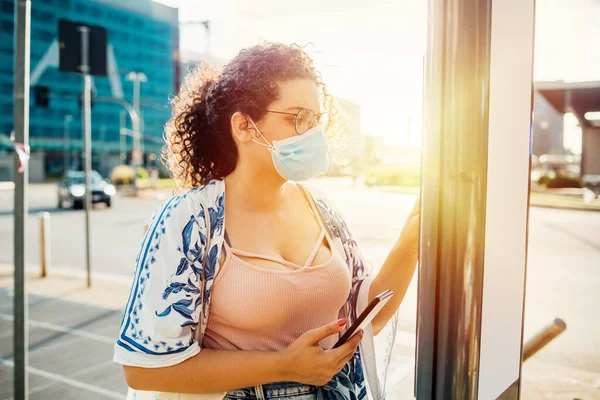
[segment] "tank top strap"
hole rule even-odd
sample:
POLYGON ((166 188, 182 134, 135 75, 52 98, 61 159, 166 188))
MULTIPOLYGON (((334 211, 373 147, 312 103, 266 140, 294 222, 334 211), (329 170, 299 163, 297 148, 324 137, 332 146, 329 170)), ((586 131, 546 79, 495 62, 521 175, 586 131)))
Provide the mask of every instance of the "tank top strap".
POLYGON ((332 252, 335 246, 340 255, 344 256, 344 251, 342 247, 337 242, 332 239, 331 234, 329 228, 326 224, 322 215, 316 204, 312 195, 307 188, 306 188, 301 184, 297 184, 305 198, 308 202, 314 215, 325 234, 325 237, 332 252))
POLYGON ((313 249, 304 266, 305 268, 311 266, 317 254, 326 235, 325 236, 325 231, 321 228, 321 232, 317 241, 313 249))
POLYGON ((261 259, 270 261, 284 265, 292 269, 299 269, 300 266, 283 259, 265 255, 258 254, 231 247, 230 243, 226 240, 223 242, 227 253, 234 256, 241 257, 257 259, 261 259))

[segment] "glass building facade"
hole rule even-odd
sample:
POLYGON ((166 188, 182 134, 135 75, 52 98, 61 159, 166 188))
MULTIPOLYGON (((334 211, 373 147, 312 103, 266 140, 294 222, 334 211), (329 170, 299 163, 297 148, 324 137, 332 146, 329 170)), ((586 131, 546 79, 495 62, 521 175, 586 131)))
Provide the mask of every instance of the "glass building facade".
MULTIPOLYGON (((82 111, 79 105, 79 96, 83 87, 82 75, 58 72, 58 19, 64 19, 106 27, 108 34, 108 47, 107 51, 108 77, 93 77, 92 89, 95 96, 121 98, 133 104, 133 82, 126 79, 129 72, 144 72, 148 81, 140 84, 140 106, 143 119, 143 147, 147 161, 160 154, 163 127, 170 115, 168 100, 175 92, 179 81, 178 48, 178 10, 147 0, 37 0, 32 2, 31 19, 31 68, 30 143, 32 152, 44 152, 44 170, 48 176, 60 176, 68 162, 70 168, 80 168, 82 141, 82 111), (36 105, 36 86, 49 87, 49 103, 47 107, 36 105)), ((105 175, 116 165, 130 161, 133 137, 120 127, 131 128, 131 121, 120 105, 94 102, 92 109, 92 137, 93 167, 105 175)), ((14 0, 0 0, 0 133, 6 140, 13 128, 14 10, 14 0)))

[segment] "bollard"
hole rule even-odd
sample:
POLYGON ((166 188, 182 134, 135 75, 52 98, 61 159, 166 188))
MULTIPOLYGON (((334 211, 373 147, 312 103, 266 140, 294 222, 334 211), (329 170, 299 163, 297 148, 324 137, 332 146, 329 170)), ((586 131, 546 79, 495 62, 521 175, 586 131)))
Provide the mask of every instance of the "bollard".
POLYGON ((557 318, 546 326, 527 341, 523 347, 523 361, 525 361, 535 354, 559 335, 566 330, 566 324, 561 318, 557 318))
POLYGON ((50 214, 47 212, 43 212, 39 214, 40 222, 40 254, 41 276, 43 278, 47 276, 47 269, 49 265, 50 261, 50 214))

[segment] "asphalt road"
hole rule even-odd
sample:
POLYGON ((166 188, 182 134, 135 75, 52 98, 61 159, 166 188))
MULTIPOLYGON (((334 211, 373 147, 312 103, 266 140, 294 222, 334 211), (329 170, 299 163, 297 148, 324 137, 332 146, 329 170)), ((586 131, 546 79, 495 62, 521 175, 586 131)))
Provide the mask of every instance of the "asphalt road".
MULTIPOLYGON (((534 357, 539 360, 600 373, 600 213, 532 208, 530 216, 525 333, 526 339, 555 317, 563 317, 569 326, 566 332, 534 357)), ((342 181, 329 180, 316 182, 327 191, 346 217, 366 256, 377 270, 400 233, 403 223, 415 200, 415 196, 381 192, 377 190, 359 190, 348 188, 342 181)), ((92 267, 94 271, 120 275, 127 279, 133 273, 135 257, 142 238, 144 227, 154 210, 163 201, 122 197, 117 197, 109 210, 100 205, 91 213, 92 239, 92 267)), ((84 232, 84 211, 56 210, 56 188, 52 185, 32 185, 29 194, 30 215, 27 225, 27 258, 30 265, 39 263, 39 212, 49 212, 51 216, 51 257, 49 273, 55 268, 67 268, 81 272, 85 271, 84 232)), ((13 235, 12 202, 12 191, 0 191, 0 264, 11 264, 13 260, 12 239, 13 235)), ((400 330, 410 333, 415 331, 416 303, 416 280, 413 281, 401 309, 400 330)))

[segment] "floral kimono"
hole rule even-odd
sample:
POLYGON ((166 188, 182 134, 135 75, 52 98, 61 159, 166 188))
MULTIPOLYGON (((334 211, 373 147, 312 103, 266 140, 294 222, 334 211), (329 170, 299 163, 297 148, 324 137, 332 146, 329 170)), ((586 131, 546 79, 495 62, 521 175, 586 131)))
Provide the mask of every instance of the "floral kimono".
MULTIPOLYGON (((121 364, 149 368, 165 367, 177 364, 199 353, 208 320, 213 282, 219 268, 224 236, 224 206, 225 186, 223 180, 213 180, 208 184, 173 197, 158 208, 152 217, 137 257, 133 282, 121 324, 119 336, 114 351, 114 361, 121 364)), ((340 318, 349 317, 347 328, 368 305, 368 295, 372 278, 356 243, 335 206, 322 194, 312 188, 305 187, 317 206, 331 239, 344 258, 352 274, 352 287, 347 300, 339 314, 340 318)), ((367 398, 375 400, 384 399, 387 372, 396 332, 397 312, 375 339, 370 325, 365 329, 362 341, 349 364, 350 370, 349 377, 360 400, 367 398)))

